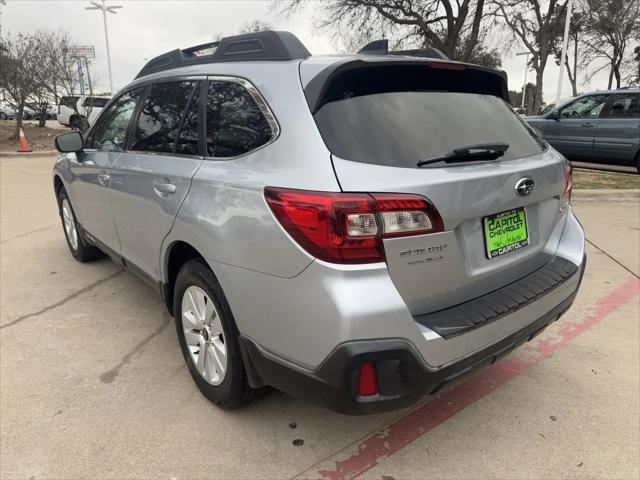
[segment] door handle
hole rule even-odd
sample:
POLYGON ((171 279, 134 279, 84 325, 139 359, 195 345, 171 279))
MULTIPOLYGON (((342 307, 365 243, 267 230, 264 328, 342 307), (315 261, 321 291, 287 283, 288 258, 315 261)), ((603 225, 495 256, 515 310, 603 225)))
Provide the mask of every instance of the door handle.
POLYGON ((176 187, 174 184, 155 181, 154 184, 154 189, 158 192, 162 194, 172 194, 176 192, 176 187))
POLYGON ((581 125, 581 127, 590 128, 595 126, 591 123, 585 123, 581 125))
POLYGON ((98 174, 97 177, 99 183, 103 186, 108 186, 111 177, 107 174, 98 174))

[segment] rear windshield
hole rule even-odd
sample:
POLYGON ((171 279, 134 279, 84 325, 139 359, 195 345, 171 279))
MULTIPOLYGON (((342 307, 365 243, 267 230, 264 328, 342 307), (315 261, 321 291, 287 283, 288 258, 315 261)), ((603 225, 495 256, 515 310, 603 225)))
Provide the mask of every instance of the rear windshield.
MULTIPOLYGON (((455 149, 471 145, 504 143, 510 145, 502 159, 516 159, 535 155, 544 151, 545 145, 504 100, 492 94, 478 92, 478 84, 473 86, 472 92, 465 92, 459 83, 455 87, 457 91, 448 91, 443 88, 443 77, 454 72, 423 72, 420 79, 408 82, 406 77, 397 80, 391 75, 384 79, 369 75, 364 89, 360 82, 345 82, 338 88, 331 86, 331 100, 324 104, 314 116, 322 137, 331 152, 344 159, 379 165, 417 168, 418 161, 444 155, 455 149), (378 87, 370 87, 378 81, 378 87)), ((466 72, 455 72, 456 76, 466 72)))

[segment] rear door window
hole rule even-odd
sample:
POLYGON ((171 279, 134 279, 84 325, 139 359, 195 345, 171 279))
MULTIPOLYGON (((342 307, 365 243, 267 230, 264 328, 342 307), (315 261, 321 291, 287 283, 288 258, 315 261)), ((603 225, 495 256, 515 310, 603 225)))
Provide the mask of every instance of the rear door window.
POLYGON ((640 94, 634 94, 631 93, 627 94, 616 94, 614 97, 612 102, 605 112, 604 118, 615 118, 619 119, 628 118, 640 118, 640 94))
POLYGON ((182 118, 193 93, 196 82, 191 81, 183 82, 165 82, 152 85, 141 110, 131 145, 131 150, 135 151, 165 153, 173 153, 177 143, 182 118))
POLYGON ((257 103, 244 86, 239 83, 231 81, 210 81, 208 87, 206 113, 206 154, 211 157, 226 158, 238 156, 249 152, 269 142, 274 134, 268 122, 257 103))
POLYGON ((361 72, 352 73, 343 81, 338 82, 327 89, 327 99, 314 116, 321 135, 332 154, 348 160, 387 166, 417 168, 417 161, 444 155, 455 149, 473 145, 504 143, 510 145, 502 158, 508 160, 536 155, 544 151, 545 146, 534 132, 512 109, 503 99, 490 93, 484 93, 478 82, 465 81, 464 72, 438 71, 427 71, 423 68, 404 69, 401 73, 389 68, 373 71, 364 67, 361 72))
POLYGON ((200 82, 198 82, 193 93, 188 107, 183 117, 182 123, 176 148, 175 153, 185 155, 199 155, 199 130, 200 82))

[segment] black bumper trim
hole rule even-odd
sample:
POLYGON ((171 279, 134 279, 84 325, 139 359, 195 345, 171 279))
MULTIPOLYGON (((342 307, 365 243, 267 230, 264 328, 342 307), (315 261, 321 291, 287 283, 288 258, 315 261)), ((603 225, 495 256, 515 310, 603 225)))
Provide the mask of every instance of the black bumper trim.
POLYGON ((554 308, 525 327, 494 344, 456 362, 437 369, 428 368, 408 341, 397 339, 390 339, 348 342, 337 347, 314 372, 288 366, 266 354, 249 338, 240 336, 240 344, 249 382, 252 387, 269 385, 293 396, 312 401, 344 414, 369 414, 393 410, 409 406, 426 394, 434 394, 450 382, 480 367, 491 364, 523 343, 531 340, 562 315, 573 303, 581 282, 586 262, 585 256, 577 285, 573 293, 554 308), (357 392, 357 377, 360 364, 369 361, 375 362, 380 394, 369 397, 358 397, 357 392))
POLYGON ((446 339, 462 334, 511 314, 556 289, 575 274, 578 268, 573 262, 556 256, 542 267, 530 274, 506 286, 485 295, 450 308, 422 315, 414 316, 414 320, 435 332, 442 337, 446 339))

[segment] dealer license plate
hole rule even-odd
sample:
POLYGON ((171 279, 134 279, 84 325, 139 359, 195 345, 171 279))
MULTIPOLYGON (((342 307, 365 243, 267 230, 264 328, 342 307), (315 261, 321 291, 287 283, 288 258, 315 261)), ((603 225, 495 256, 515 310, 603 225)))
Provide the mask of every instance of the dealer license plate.
POLYGON ((529 244, 529 238, 525 208, 519 208, 484 217, 483 221, 486 252, 488 258, 492 259, 525 247, 529 244))

